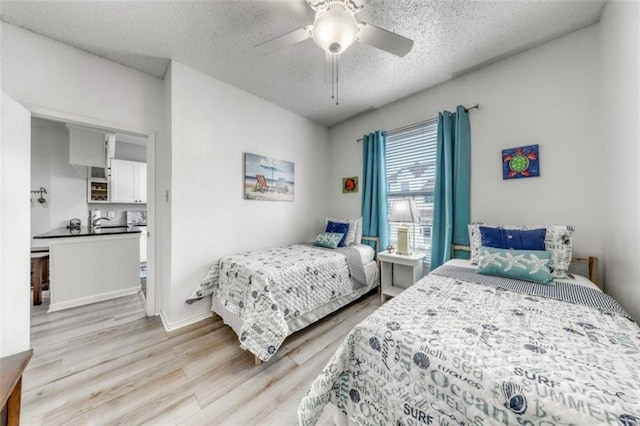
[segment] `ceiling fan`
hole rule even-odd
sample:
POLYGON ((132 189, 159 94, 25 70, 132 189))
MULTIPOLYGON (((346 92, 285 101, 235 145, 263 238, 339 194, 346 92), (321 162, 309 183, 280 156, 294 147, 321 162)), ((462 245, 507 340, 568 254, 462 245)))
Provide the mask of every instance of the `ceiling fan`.
POLYGON ((306 0, 307 4, 315 11, 315 21, 311 24, 255 46, 259 53, 268 54, 309 39, 313 39, 314 43, 325 51, 325 79, 329 74, 328 70, 331 66, 332 84, 332 98, 336 98, 336 105, 338 105, 338 78, 339 56, 356 41, 382 50, 400 57, 405 56, 411 49, 413 45, 413 40, 364 22, 357 21, 355 16, 370 0, 306 0))

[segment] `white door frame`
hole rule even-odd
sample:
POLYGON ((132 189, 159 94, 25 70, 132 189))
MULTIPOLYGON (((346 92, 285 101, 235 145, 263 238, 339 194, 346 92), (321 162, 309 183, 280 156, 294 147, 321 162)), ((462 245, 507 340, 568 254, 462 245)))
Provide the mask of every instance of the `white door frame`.
POLYGON ((156 237, 158 233, 156 223, 155 187, 156 151, 156 132, 152 130, 83 116, 31 105, 26 105, 32 116, 45 119, 80 125, 103 128, 139 136, 147 137, 147 225, 148 235, 147 246, 148 250, 147 269, 147 290, 145 311, 148 316, 153 316, 159 314, 161 306, 161 295, 156 284, 156 237))
POLYGON ((30 211, 28 195, 30 189, 30 146, 31 116, 29 111, 19 102, 0 90, 0 192, 2 201, 0 205, 0 358, 30 349, 30 267, 29 252, 30 222, 28 218, 30 211))

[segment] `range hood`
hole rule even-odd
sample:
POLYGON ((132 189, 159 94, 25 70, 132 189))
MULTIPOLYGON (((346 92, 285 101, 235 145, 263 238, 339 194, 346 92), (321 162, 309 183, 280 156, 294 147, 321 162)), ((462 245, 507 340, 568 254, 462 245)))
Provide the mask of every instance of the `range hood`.
POLYGON ((69 131, 69 162, 74 168, 80 177, 85 179, 91 176, 91 168, 106 168, 106 136, 104 131, 71 124, 67 124, 69 131))

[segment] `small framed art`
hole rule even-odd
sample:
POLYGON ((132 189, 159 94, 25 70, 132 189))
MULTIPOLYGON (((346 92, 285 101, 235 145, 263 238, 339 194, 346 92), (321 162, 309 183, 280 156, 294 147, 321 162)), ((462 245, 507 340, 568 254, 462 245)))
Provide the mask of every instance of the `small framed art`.
POLYGON ((502 157, 503 179, 512 179, 519 178, 536 177, 540 176, 539 159, 539 145, 537 144, 502 150, 502 157))
POLYGON ((357 193, 358 191, 358 179, 357 175, 352 177, 344 177, 342 180, 342 189, 343 193, 357 193))

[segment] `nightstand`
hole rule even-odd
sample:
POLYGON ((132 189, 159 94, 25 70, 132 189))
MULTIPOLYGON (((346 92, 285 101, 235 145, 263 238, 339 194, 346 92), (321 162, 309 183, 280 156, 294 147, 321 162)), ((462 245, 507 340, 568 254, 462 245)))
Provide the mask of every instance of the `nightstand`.
POLYGON ((401 255, 384 251, 377 254, 381 265, 381 298, 383 302, 386 296, 396 296, 419 280, 423 277, 423 265, 425 253, 416 253, 409 255, 401 255))

